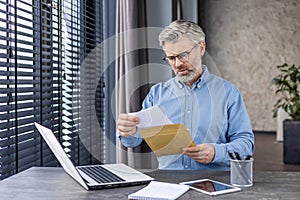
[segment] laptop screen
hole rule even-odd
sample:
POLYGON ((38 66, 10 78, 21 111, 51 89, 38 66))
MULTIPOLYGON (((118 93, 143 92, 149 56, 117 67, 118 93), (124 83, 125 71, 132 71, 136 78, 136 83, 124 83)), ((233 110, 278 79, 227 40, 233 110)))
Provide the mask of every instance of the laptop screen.
POLYGON ((88 188, 84 181, 75 167, 67 155, 51 130, 35 122, 34 124, 48 145, 51 150, 54 154, 66 172, 82 185, 84 188, 88 189, 88 188))

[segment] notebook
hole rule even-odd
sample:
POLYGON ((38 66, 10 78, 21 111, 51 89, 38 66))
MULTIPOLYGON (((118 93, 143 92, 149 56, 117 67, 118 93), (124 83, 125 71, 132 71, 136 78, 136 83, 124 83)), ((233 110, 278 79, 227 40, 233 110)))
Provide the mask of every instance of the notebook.
POLYGON ((74 179, 87 190, 99 189, 117 187, 136 185, 148 183, 152 180, 154 180, 153 178, 128 166, 124 164, 109 164, 99 165, 77 166, 75 167, 67 155, 51 130, 35 122, 34 124, 60 163, 65 171, 74 179))
POLYGON ((136 192, 129 195, 128 194, 128 199, 143 200, 174 200, 178 198, 183 195, 183 194, 189 190, 189 186, 185 185, 181 185, 172 183, 161 182, 155 181, 151 181, 149 185, 136 192))

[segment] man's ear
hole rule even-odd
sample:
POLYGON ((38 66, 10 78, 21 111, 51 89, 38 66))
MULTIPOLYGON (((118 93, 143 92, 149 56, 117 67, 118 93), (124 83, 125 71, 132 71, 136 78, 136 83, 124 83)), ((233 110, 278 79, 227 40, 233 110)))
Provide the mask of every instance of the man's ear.
POLYGON ((204 54, 206 49, 206 45, 205 41, 202 41, 199 43, 200 49, 201 58, 204 54))

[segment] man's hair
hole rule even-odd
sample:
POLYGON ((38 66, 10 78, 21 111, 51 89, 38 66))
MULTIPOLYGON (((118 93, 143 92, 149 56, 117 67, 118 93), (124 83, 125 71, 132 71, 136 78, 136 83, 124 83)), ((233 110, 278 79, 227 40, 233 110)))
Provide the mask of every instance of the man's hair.
POLYGON ((195 45, 200 43, 201 41, 205 42, 205 34, 202 29, 199 25, 193 22, 185 20, 176 20, 169 24, 169 26, 165 27, 160 34, 159 37, 160 46, 164 47, 165 42, 175 42, 177 41, 185 34, 195 45))

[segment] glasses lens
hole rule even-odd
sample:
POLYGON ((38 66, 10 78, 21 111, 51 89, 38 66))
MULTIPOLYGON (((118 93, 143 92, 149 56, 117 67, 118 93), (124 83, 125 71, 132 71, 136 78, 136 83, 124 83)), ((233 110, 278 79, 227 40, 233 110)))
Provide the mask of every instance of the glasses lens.
POLYGON ((176 57, 172 56, 166 56, 164 59, 164 60, 169 62, 171 64, 175 63, 175 61, 176 57))
POLYGON ((188 52, 184 52, 177 55, 178 56, 165 56, 164 60, 168 61, 171 65, 175 64, 176 60, 176 57, 182 62, 185 62, 189 60, 189 55, 191 52, 197 45, 196 45, 188 52))
POLYGON ((177 56, 180 61, 187 61, 188 59, 188 54, 189 56, 188 52, 184 52, 182 53, 177 56))

